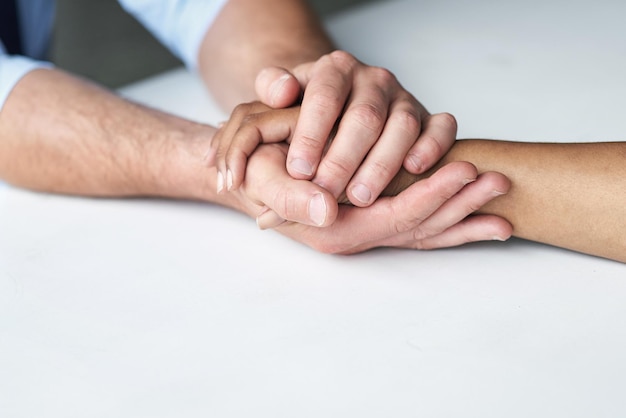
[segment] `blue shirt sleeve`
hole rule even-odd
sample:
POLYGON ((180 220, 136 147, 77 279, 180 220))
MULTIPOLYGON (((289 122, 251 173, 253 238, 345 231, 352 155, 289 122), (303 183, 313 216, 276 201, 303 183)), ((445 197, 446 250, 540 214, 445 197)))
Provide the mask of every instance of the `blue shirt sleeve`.
POLYGON ((184 62, 187 67, 196 70, 199 50, 203 37, 227 0, 118 0, 124 9, 131 14, 145 26, 162 43, 184 62))
MULTIPOLYGON (((197 61, 200 45, 207 30, 227 0, 119 0, 120 4, 141 22, 165 45, 184 62, 188 68, 193 69, 197 68, 197 61)), ((22 56, 9 56, 0 42, 0 111, 15 84, 27 73, 33 69, 52 66, 51 64, 22 56)), ((50 16, 54 10, 52 6, 46 9, 50 16)))

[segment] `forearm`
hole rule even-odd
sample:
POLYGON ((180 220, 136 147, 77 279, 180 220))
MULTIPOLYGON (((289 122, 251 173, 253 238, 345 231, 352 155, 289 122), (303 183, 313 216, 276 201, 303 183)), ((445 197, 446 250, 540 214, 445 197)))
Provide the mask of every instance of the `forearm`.
POLYGON ((249 101, 254 98, 254 79, 261 69, 268 66, 279 66, 291 68, 300 63, 315 60, 334 49, 333 45, 319 21, 304 0, 229 0, 207 33, 201 46, 199 56, 199 70, 205 82, 223 108, 230 110, 236 104, 249 101))
MULTIPOLYGON (((515 236, 626 262, 626 143, 547 144, 481 140, 468 140, 457 142, 440 164, 455 161, 468 161, 476 165, 479 172, 496 171, 504 174, 511 180, 512 186, 509 192, 481 208, 479 212, 502 216, 512 223, 515 236)), ((404 173, 400 188, 417 179, 404 173)))
POLYGON ((0 178, 17 186, 43 191, 96 196, 122 196, 149 195, 188 198, 209 198, 215 187, 206 176, 208 169, 203 163, 203 158, 214 130, 210 127, 188 121, 129 102, 92 84, 56 70, 36 70, 26 75, 14 88, 0 113, 0 178))

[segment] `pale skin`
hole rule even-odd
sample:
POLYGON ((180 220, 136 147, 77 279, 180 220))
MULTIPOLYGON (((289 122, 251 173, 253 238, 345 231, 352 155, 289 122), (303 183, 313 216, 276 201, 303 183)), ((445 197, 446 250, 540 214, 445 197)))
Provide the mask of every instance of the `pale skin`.
MULTIPOLYGON (((271 207, 281 218, 309 225, 326 226, 333 224, 334 229, 310 231, 295 228, 287 234, 320 250, 330 236, 345 242, 344 248, 335 247, 332 251, 345 252, 348 247, 365 249, 382 240, 403 235, 414 226, 386 217, 372 217, 377 220, 364 225, 351 221, 339 209, 333 193, 321 187, 324 169, 316 169, 317 184, 284 176, 270 186, 260 183, 229 196, 217 194, 218 178, 216 171, 205 157, 216 128, 192 122, 129 102, 87 81, 58 70, 41 69, 30 72, 17 83, 0 112, 0 179, 18 186, 47 192, 108 197, 131 196, 157 196, 186 199, 199 199, 235 208, 256 217, 271 207), (276 203, 276 195, 293 197, 294 204, 276 203)), ((365 65, 343 52, 329 53, 334 47, 304 2, 291 0, 230 0, 204 38, 199 55, 200 74, 224 108, 255 97, 255 75, 265 68, 256 81, 257 97, 277 107, 289 105, 306 89, 303 105, 303 134, 289 152, 299 150, 295 158, 307 159, 316 168, 320 163, 319 156, 335 120, 331 118, 308 129, 322 105, 325 114, 340 115, 343 108, 365 107, 382 116, 372 125, 371 132, 383 132, 398 122, 393 110, 400 107, 402 115, 412 114, 413 130, 405 136, 402 152, 390 158, 389 172, 405 163, 405 153, 416 156, 422 163, 408 169, 422 173, 443 155, 453 142, 449 133, 437 136, 420 127, 431 117, 386 71, 365 65), (277 67, 290 69, 291 76, 277 67)), ((493 198, 492 191, 506 192, 508 183, 503 176, 478 177, 474 169, 445 169, 430 184, 414 187, 426 194, 445 194, 449 199, 435 207, 425 205, 413 195, 401 193, 395 201, 407 209, 406 218, 419 214, 422 220, 435 215, 444 204, 451 201, 456 212, 455 218, 433 217, 430 237, 421 237, 421 242, 402 244, 430 248, 492 238, 505 239, 510 235, 510 224, 495 216, 479 218, 481 229, 463 224, 449 228, 469 215, 467 201, 479 206, 493 198), (462 187, 472 181, 472 187, 462 187)), ((384 150, 390 143, 372 134, 362 154, 376 149, 379 139, 384 150)), ((348 183, 357 167, 331 163, 328 167, 344 167, 342 183, 348 183)), ((257 162, 259 176, 278 160, 268 154, 265 160, 257 162)), ((360 121, 356 112, 347 112, 340 122, 349 126, 360 121)), ((348 146, 356 138, 345 129, 346 135, 337 139, 348 146)), ((368 183, 368 175, 361 180, 377 195, 378 183, 368 183)), ((371 216, 381 209, 379 204, 368 202, 371 216)))
MULTIPOLYGON (((626 263, 626 142, 590 143, 532 143, 486 140, 459 140, 432 171, 418 176, 403 170, 397 175, 382 195, 394 196, 448 164, 464 161, 472 163, 479 174, 492 176, 495 172, 505 174, 512 184, 508 193, 475 208, 478 214, 495 215, 508 220, 512 226, 514 236, 620 261, 626 263)), ((259 143, 290 141, 295 127, 299 109, 272 110, 261 104, 252 104, 247 109, 253 113, 247 118, 239 118, 229 130, 223 129, 216 137, 216 158, 223 159, 224 163, 239 167, 259 143)), ((282 225, 282 221, 276 216, 266 219, 268 226, 282 225)), ((248 164, 253 164, 257 150, 248 164)), ((347 203, 345 197, 339 196, 340 201, 347 203)))

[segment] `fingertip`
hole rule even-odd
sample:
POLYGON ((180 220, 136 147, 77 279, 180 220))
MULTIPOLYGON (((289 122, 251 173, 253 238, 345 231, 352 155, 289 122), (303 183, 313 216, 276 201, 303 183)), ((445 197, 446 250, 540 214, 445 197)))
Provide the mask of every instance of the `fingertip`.
POLYGON ((481 181, 487 183, 492 190, 495 197, 508 193, 512 185, 512 183, 509 178, 502 174, 498 172, 487 172, 480 174, 481 181))
POLYGON ((374 201, 377 196, 372 192, 371 188, 362 183, 359 183, 348 186, 347 192, 349 200, 354 206, 361 207, 366 207, 370 205, 374 201))
POLYGON ((263 103, 274 108, 283 108, 294 104, 300 98, 301 89, 298 80, 288 71, 279 67, 267 67, 259 73, 255 81, 255 89, 258 96, 263 103))
POLYGON ((499 241, 506 241, 512 237, 514 228, 512 224, 506 220, 506 219, 494 216, 493 219, 490 220, 492 228, 492 240, 499 241))
POLYGON ((281 217, 274 211, 268 208, 256 217, 256 222, 259 229, 264 230, 274 228, 284 223, 286 221, 281 217))
POLYGON ((310 162, 303 158, 293 158, 288 161, 287 168, 288 173, 295 179, 309 180, 313 177, 314 171, 314 167, 310 162))
POLYGON ((438 170, 432 177, 452 182, 460 181, 464 184, 468 184, 477 180, 478 172, 476 166, 469 162, 463 161, 456 161, 447 164, 438 170))
POLYGON ((421 157, 415 153, 409 153, 405 158, 403 163, 403 167, 409 172, 413 174, 422 174, 426 169, 421 157))

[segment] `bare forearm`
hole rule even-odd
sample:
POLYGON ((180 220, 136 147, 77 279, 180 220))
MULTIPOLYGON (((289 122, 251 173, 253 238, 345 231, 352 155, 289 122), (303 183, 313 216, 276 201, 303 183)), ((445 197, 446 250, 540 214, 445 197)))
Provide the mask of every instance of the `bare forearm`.
MULTIPOLYGON (((515 236, 626 262, 626 143, 546 144, 480 140, 468 140, 457 142, 441 163, 453 161, 468 161, 476 165, 479 172, 496 171, 504 174, 513 182, 509 192, 481 208, 480 212, 502 216, 512 223, 515 236)), ((415 181, 414 177, 404 173, 402 183, 415 181)))
POLYGON ((214 184, 207 185, 207 168, 203 166, 202 154, 208 147, 213 128, 184 120, 126 101, 90 83, 56 70, 37 70, 26 75, 15 87, 0 113, 0 178, 17 186, 43 191, 98 196, 155 195, 173 197, 199 198, 205 196, 205 189, 213 190, 214 184))
POLYGON ((237 104, 254 99, 254 79, 261 69, 268 66, 279 66, 290 68, 301 63, 314 60, 334 49, 333 45, 319 21, 304 0, 230 0, 226 5, 207 33, 200 49, 199 64, 201 74, 207 85, 221 105, 227 110, 237 104))

